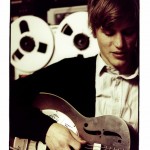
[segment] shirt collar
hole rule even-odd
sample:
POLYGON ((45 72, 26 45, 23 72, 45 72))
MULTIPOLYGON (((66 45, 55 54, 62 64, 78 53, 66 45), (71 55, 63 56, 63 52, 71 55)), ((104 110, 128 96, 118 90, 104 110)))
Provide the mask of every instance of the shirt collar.
POLYGON ((96 73, 97 75, 101 75, 104 69, 107 65, 103 60, 100 55, 101 54, 98 54, 96 60, 96 73))
MULTIPOLYGON (((96 60, 96 75, 101 76, 104 71, 108 71, 108 67, 110 70, 111 67, 106 64, 101 57, 100 54, 98 54, 96 60)), ((126 74, 119 74, 119 72, 113 68, 114 69, 111 69, 113 74, 116 74, 117 77, 120 77, 125 79, 128 80, 136 78, 139 74, 139 69, 137 68, 134 73, 130 75, 126 74)))

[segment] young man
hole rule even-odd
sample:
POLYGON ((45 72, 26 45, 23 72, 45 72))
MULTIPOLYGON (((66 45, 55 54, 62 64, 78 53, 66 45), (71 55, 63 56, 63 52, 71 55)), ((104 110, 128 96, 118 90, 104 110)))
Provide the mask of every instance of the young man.
POLYGON ((13 82, 11 83, 10 94, 10 133, 16 136, 44 142, 52 150, 68 150, 72 148, 79 150, 82 144, 87 143, 71 131, 45 115, 38 109, 33 107, 32 103, 36 95, 40 92, 52 93, 61 97, 68 101, 72 105, 82 114, 85 116, 90 117, 106 115, 113 115, 122 118, 132 126, 137 134, 138 132, 138 58, 139 8, 139 4, 138 0, 89 0, 88 4, 89 24, 92 30, 94 36, 98 41, 100 52, 97 56, 84 59, 80 57, 66 59, 38 71, 31 75, 13 82))

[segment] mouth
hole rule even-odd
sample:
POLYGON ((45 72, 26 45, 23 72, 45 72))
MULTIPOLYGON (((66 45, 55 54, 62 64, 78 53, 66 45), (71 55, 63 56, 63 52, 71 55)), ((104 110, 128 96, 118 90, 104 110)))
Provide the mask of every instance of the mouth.
POLYGON ((112 52, 113 56, 118 59, 124 59, 126 54, 125 52, 112 52))

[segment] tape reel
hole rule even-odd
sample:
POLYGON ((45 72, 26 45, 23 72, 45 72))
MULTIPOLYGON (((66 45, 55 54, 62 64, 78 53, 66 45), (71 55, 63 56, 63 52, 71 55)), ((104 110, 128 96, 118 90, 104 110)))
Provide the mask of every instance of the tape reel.
POLYGON ((40 69, 47 65, 51 58, 53 54, 54 50, 54 38, 51 30, 47 24, 46 22, 45 22, 41 19, 37 17, 28 15, 30 16, 23 16, 15 20, 11 25, 11 64, 17 69, 23 72, 30 73, 31 73, 40 69))
POLYGON ((88 57, 95 55, 99 53, 99 48, 96 39, 94 38, 90 29, 88 26, 88 16, 87 12, 75 12, 65 17, 59 25, 55 34, 55 52, 52 61, 53 62, 57 61, 63 58, 75 57, 79 54, 83 55, 85 58, 88 57))

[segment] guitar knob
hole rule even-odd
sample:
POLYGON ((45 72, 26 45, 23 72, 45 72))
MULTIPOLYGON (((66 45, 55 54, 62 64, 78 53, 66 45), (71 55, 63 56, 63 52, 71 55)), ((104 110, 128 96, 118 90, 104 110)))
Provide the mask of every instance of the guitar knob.
POLYGON ((85 122, 84 127, 87 127, 88 125, 88 123, 86 123, 85 122))

